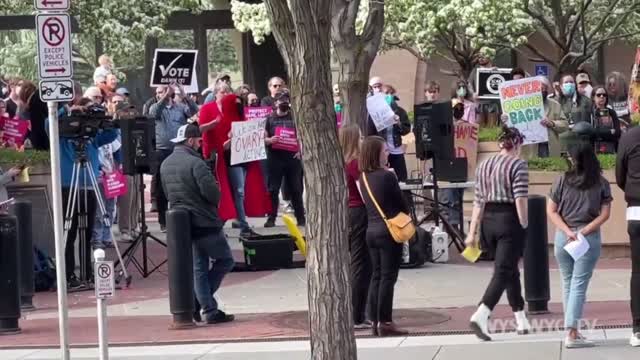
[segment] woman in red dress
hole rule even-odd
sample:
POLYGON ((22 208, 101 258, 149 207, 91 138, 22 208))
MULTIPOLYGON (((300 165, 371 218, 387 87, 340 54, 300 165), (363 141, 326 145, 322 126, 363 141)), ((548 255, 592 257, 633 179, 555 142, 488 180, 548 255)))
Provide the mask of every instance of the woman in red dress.
POLYGON ((231 92, 230 88, 226 83, 220 82, 215 87, 215 100, 203 106, 200 111, 199 122, 203 137, 202 149, 204 158, 209 159, 214 150, 217 156, 216 170, 215 174, 220 186, 221 196, 219 208, 219 215, 223 220, 236 219, 233 225, 241 228, 241 236, 255 234, 248 225, 246 217, 263 217, 271 211, 269 192, 267 192, 258 161, 230 166, 230 150, 225 150, 225 143, 230 139, 231 123, 235 121, 244 121, 242 114, 242 104, 239 98, 231 92))

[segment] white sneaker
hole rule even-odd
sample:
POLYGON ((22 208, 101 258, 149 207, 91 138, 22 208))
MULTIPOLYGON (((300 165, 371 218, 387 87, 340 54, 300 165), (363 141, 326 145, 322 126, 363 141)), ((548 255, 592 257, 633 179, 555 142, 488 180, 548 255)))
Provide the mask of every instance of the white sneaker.
POLYGON ((472 316, 470 320, 470 327, 478 338, 484 341, 491 341, 491 337, 489 335, 488 326, 488 322, 491 311, 485 304, 481 304, 476 311, 472 316))
POLYGON ((519 312, 514 312, 515 317, 517 326, 516 330, 518 335, 526 335, 530 333, 531 329, 530 323, 529 322, 524 311, 517 311, 519 312))
POLYGON ((635 333, 630 339, 630 345, 633 347, 640 347, 640 331, 639 333, 635 333))
POLYGON ((565 346, 567 349, 582 348, 594 347, 595 343, 594 342, 589 340, 582 336, 579 336, 575 339, 571 339, 568 335, 565 339, 565 346))

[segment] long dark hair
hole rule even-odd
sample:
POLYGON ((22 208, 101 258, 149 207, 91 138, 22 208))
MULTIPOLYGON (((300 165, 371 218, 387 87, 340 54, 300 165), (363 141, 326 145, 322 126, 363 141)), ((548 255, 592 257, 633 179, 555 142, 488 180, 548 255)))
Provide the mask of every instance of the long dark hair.
POLYGON ((571 164, 570 168, 565 174, 566 181, 571 186, 581 190, 589 189, 600 184, 601 178, 601 167, 592 146, 586 143, 579 143, 568 147, 568 151, 571 164))

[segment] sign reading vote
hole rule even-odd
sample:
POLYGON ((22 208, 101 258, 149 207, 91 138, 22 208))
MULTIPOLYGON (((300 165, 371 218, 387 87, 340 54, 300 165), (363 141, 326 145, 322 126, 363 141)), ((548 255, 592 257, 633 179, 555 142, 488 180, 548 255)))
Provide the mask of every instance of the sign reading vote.
POLYGON ((500 98, 503 112, 508 115, 508 126, 517 128, 525 136, 524 145, 531 144, 548 142, 548 134, 547 130, 541 123, 545 116, 542 93, 543 79, 538 77, 509 81, 501 84, 500 89, 500 98))
POLYGON ((63 78, 70 78, 73 74, 70 18, 68 14, 38 14, 36 17, 36 22, 38 37, 38 52, 39 74, 40 79, 63 78))
POLYGON ((169 85, 173 83, 180 84, 186 87, 196 85, 197 81, 195 74, 195 69, 198 50, 164 49, 156 49, 151 77, 151 86, 156 86, 169 85))
POLYGON ((259 119, 247 121, 232 122, 231 153, 231 165, 233 165, 266 159, 267 157, 265 146, 265 128, 266 118, 257 118, 259 119))

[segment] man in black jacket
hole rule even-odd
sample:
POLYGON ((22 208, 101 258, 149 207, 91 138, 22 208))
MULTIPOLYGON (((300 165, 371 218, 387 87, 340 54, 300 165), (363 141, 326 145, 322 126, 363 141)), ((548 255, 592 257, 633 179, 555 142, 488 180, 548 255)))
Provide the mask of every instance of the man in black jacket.
POLYGON ((193 253, 194 283, 196 298, 201 305, 207 323, 212 324, 233 321, 235 316, 226 314, 220 310, 214 296, 226 274, 233 268, 234 262, 230 248, 223 230, 223 221, 219 218, 217 210, 220 198, 220 191, 211 169, 198 154, 201 138, 201 134, 197 125, 189 124, 179 128, 176 139, 170 140, 176 144, 173 153, 161 164, 161 182, 172 208, 185 210, 190 214, 192 245, 193 253), (209 266, 213 260, 213 267, 209 266))
POLYGON ((625 199, 628 205, 626 216, 628 223, 628 233, 630 238, 632 267, 631 286, 631 309, 633 320, 633 334, 630 340, 630 344, 635 347, 640 347, 640 127, 635 127, 627 132, 621 139, 618 148, 616 164, 616 181, 618 185, 625 193, 625 199))
POLYGON ((407 112, 396 103, 399 99, 395 94, 395 89, 389 85, 382 85, 382 92, 386 94, 387 102, 396 115, 396 123, 390 128, 379 131, 378 132, 370 116, 368 122, 368 136, 375 135, 382 137, 386 140, 389 153, 388 159, 389 163, 389 167, 393 169, 399 181, 402 182, 407 181, 408 175, 404 154, 405 151, 402 142, 402 136, 407 135, 411 130, 411 124, 407 112))

